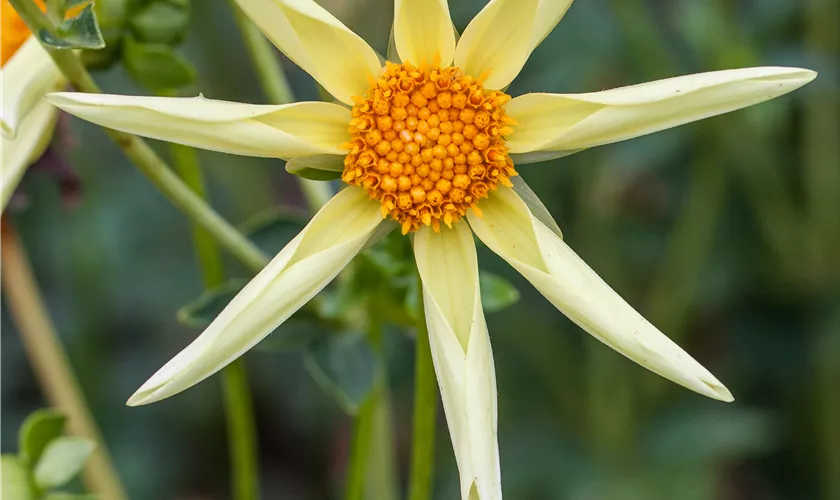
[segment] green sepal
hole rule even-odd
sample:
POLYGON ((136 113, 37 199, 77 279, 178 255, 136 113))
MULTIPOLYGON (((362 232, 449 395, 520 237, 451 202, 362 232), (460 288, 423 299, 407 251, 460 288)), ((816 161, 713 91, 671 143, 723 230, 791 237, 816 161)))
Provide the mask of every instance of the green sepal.
POLYGON ((22 424, 19 431, 19 452, 23 463, 30 467, 34 466, 38 461, 49 443, 63 434, 67 418, 62 414, 56 411, 48 409, 42 409, 31 413, 22 424))
POLYGON ((290 173, 308 179, 321 181, 332 180, 340 178, 344 168, 344 157, 337 155, 318 155, 316 156, 296 158, 289 160, 286 164, 286 170, 290 173))
POLYGON ((44 29, 38 30, 38 36, 41 42, 47 46, 56 49, 100 49, 105 47, 105 41, 98 24, 92 2, 84 7, 78 15, 63 22, 56 30, 55 34, 44 29))

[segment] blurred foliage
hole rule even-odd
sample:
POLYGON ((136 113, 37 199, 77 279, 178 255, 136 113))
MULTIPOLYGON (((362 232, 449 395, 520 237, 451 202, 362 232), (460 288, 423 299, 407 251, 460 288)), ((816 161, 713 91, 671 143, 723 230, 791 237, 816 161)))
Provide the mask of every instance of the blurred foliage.
POLYGON ((51 410, 38 410, 29 415, 21 425, 18 441, 19 453, 15 455, 4 453, 0 458, 2 469, 2 496, 11 500, 96 500, 96 496, 79 493, 71 493, 52 490, 63 486, 75 478, 83 468, 94 447, 94 443, 90 439, 63 435, 66 419, 64 415, 51 410))
MULTIPOLYGON (((840 81, 837 0, 585 0, 579 0, 536 51, 508 92, 586 92, 688 73, 751 65, 787 65, 814 68, 821 76, 803 90, 757 107, 642 138, 519 169, 563 231, 567 241, 607 282, 725 382, 737 399, 730 406, 708 400, 656 378, 584 334, 487 249, 479 248, 484 300, 497 369, 501 458, 505 496, 517 499, 840 499, 840 269, 836 257, 840 252, 840 81)), ((37 171, 23 180, 29 206, 13 215, 71 358, 133 499, 224 498, 228 490, 225 432, 218 385, 209 380, 180 395, 148 407, 126 408, 122 402, 151 374, 193 338, 249 273, 231 261, 228 289, 204 294, 191 249, 189 223, 126 162, 96 127, 73 119, 66 128, 67 157, 80 171, 82 193, 74 208, 64 206, 49 176, 37 171)), ((382 339, 372 345, 386 356, 398 472, 404 485, 411 423, 412 361, 411 318, 416 295, 408 240, 392 232, 369 250, 325 292, 246 356, 257 405, 264 498, 325 499, 341 496, 352 420, 341 410, 357 411, 377 380, 367 343, 359 342, 366 310, 381 320, 382 339)), ((101 71, 95 75, 107 92, 137 94, 189 88, 213 98, 265 103, 226 2, 142 1, 98 0, 95 7, 108 48, 85 53, 101 71), (177 78, 180 50, 196 71, 177 78), (132 42, 146 47, 133 56, 132 42)), ((201 152, 214 205, 268 252, 277 252, 306 221, 305 203, 282 162, 201 152)), ((11 452, 18 425, 43 400, 4 309, 2 363, 2 452, 11 452)), ((391 0, 322 0, 322 4, 384 54, 388 50, 392 12, 391 0)), ((457 471, 441 412, 436 479, 439 499, 457 497, 457 471)), ((319 99, 313 80, 279 54, 298 99, 319 99)), ((455 27, 462 31, 484 0, 450 0, 455 27)), ((328 165, 288 165, 287 169, 331 173, 328 165)))

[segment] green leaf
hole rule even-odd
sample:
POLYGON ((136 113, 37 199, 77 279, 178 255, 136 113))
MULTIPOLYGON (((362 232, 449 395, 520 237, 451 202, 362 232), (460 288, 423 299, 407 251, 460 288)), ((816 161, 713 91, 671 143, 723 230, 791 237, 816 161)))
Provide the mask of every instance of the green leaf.
POLYGON ((334 398, 346 413, 354 416, 358 411, 360 406, 371 390, 374 382, 375 368, 375 357, 366 338, 357 333, 343 333, 330 336, 307 351, 304 357, 305 366, 319 386, 328 394, 334 398))
POLYGON ((298 208, 283 206, 275 206, 252 217, 239 225, 239 229, 262 250, 272 255, 278 253, 303 229, 308 222, 309 218, 306 212, 298 208))
POLYGON ((62 435, 66 422, 66 416, 54 410, 45 409, 34 412, 28 416, 21 426, 19 433, 20 456, 26 465, 33 466, 38 462, 44 450, 51 441, 62 435))
POLYGON ((235 279, 227 282, 215 288, 206 291, 195 300, 179 309, 176 315, 178 322, 185 326, 193 328, 205 328, 214 320, 244 286, 247 282, 241 279, 235 279))
POLYGON ((38 31, 39 39, 47 46, 58 49, 100 49, 105 47, 105 42, 97 22, 92 3, 88 4, 78 15, 63 22, 57 29, 55 35, 44 29, 38 31))
POLYGON ((261 352, 288 352, 308 348, 325 339, 330 331, 329 325, 315 317, 306 309, 301 309, 278 328, 257 345, 254 349, 261 352))
POLYGON ((190 18, 188 4, 184 2, 176 2, 164 0, 160 0, 150 3, 133 16, 130 25, 137 39, 143 42, 155 44, 175 45, 183 39, 188 30, 190 18))
POLYGON ((289 170, 287 162, 287 171, 302 178, 317 181, 324 181, 335 180, 341 178, 342 172, 329 170, 325 170, 303 167, 296 168, 294 171, 289 170))
POLYGON ((520 300, 520 292, 506 279, 502 277, 484 270, 479 270, 479 280, 482 304, 485 312, 490 313, 499 312, 511 306, 520 300))
POLYGON ((34 473, 35 482, 40 489, 49 490, 67 483, 80 472, 95 446, 93 442, 86 438, 71 436, 63 436, 52 441, 44 451, 35 468, 34 473))
POLYGON ((123 51, 123 63, 129 75, 139 84, 153 91, 158 92, 176 89, 192 84, 196 78, 196 70, 188 60, 179 54, 175 53, 170 46, 162 44, 142 43, 130 37, 125 37, 123 51))
POLYGON ((28 475, 26 469, 17 457, 13 455, 2 455, 0 458, 0 479, 3 481, 0 485, 0 497, 4 499, 15 500, 31 500, 34 496, 28 479, 28 475))

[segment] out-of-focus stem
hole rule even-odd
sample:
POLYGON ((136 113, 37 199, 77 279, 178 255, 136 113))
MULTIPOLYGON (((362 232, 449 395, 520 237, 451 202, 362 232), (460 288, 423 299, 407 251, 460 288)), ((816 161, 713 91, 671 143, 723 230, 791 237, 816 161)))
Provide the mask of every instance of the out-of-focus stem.
MULTIPOLYGON (((256 432, 253 413, 253 404, 243 357, 228 365, 221 373, 228 434, 233 496, 233 500, 255 500, 259 498, 259 483, 256 432)), ((202 227, 193 224, 193 244, 205 286, 208 290, 224 283, 224 271, 222 257, 216 243, 202 227)), ((206 198, 205 185, 196 150, 192 148, 172 143, 170 149, 176 169, 188 187, 201 198, 206 198)))
POLYGON ((88 438, 94 441, 96 446, 83 471, 83 478, 88 490, 104 499, 125 500, 127 496, 113 464, 105 442, 91 415, 72 368, 48 313, 23 246, 9 220, 4 215, 0 243, 0 259, 2 263, 2 276, 3 294, 13 320, 17 327, 30 363, 48 402, 68 417, 68 429, 71 434, 88 438))
MULTIPOLYGON (((277 57, 277 51, 273 45, 244 13, 234 0, 229 0, 236 21, 263 91, 270 102, 277 104, 286 104, 294 101, 295 97, 290 87, 284 71, 277 57)), ((311 211, 316 213, 332 196, 332 192, 326 182, 309 180, 298 177, 302 192, 311 211)))
MULTIPOLYGON (((834 310, 828 310, 826 317, 817 317, 816 334, 813 344, 814 345, 816 393, 819 409, 816 416, 819 430, 815 435, 821 448, 822 488, 822 498, 831 499, 840 498, 840 428, 837 424, 840 420, 840 392, 837 387, 840 380, 840 338, 837 334, 840 329, 840 310, 834 306, 834 310)), ((835 299, 840 299, 839 295, 835 299)))
POLYGON ((708 154, 702 152, 691 167, 687 194, 675 227, 670 234, 664 263, 655 279, 648 298, 648 317, 659 329, 678 342, 684 337, 685 325, 703 268, 711 245, 714 240, 714 232, 724 203, 727 185, 725 169, 708 154))
POLYGON ((347 482, 345 490, 345 499, 350 500, 364 500, 367 481, 367 467, 371 451, 374 417, 380 394, 378 384, 376 384, 369 395, 361 406, 354 422, 353 436, 350 449, 351 453, 347 468, 347 482))
POLYGON ((437 385, 435 376, 423 301, 423 286, 418 273, 418 296, 417 331, 415 349, 415 377, 411 468, 409 477, 408 500, 430 500, 433 483, 435 436, 437 406, 437 385))
MULTIPOLYGON (((108 137, 117 145, 134 165, 177 207, 195 222, 204 228, 225 248, 252 270, 259 271, 268 263, 268 258, 263 253, 186 186, 170 168, 160 158, 143 139, 133 135, 109 129, 103 128, 108 137)), ((51 57, 67 79, 78 91, 90 93, 97 93, 101 92, 74 51, 66 50, 49 50, 51 57)), ((31 0, 9 0, 29 29, 34 33, 43 28, 53 32, 56 28, 31 0)))
POLYGON ((259 476, 257 444, 252 395, 249 387, 244 358, 238 358, 221 372, 228 433, 229 450, 233 483, 232 487, 234 500, 255 500, 259 498, 259 476))
MULTIPOLYGON (((818 80, 806 90, 805 112, 803 121, 805 190, 807 195, 810 229, 819 241, 821 268, 817 273, 830 280, 839 278, 835 257, 840 250, 840 174, 840 121, 840 92, 836 85, 818 80)), ((835 0, 810 0, 806 16, 807 22, 806 45, 813 54, 837 54, 840 50, 840 32, 837 28, 837 21, 840 17, 840 4, 835 0)))

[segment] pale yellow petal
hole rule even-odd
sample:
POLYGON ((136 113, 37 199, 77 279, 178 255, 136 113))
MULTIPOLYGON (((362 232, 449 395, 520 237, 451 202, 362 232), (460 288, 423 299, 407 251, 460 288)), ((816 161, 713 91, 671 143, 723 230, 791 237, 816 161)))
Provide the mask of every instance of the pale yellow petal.
POLYGON ((2 102, 0 102, 0 121, 3 136, 7 138, 13 138, 27 113, 41 101, 44 94, 58 89, 63 81, 63 77, 49 55, 36 38, 30 36, 0 70, 0 81, 2 81, 2 102))
POLYGON ((600 92, 581 94, 527 94, 513 99, 506 106, 506 112, 520 123, 506 143, 514 155, 538 151, 554 154, 541 155, 541 159, 563 156, 590 147, 622 141, 753 105, 779 96, 799 88, 815 78, 816 72, 804 69, 776 67, 761 67, 712 72, 678 77, 600 92))
POLYGON ((2 187, 0 201, 0 211, 4 211, 6 206, 29 165, 39 157, 47 146, 52 135, 58 110, 42 97, 30 111, 23 120, 14 139, 2 138, 2 146, 0 170, 2 174, 0 181, 2 187))
POLYGON ((482 500, 501 499, 501 480, 497 439, 497 415, 496 384, 492 351, 480 299, 476 251, 471 233, 467 224, 462 221, 454 224, 453 229, 443 228, 437 234, 429 227, 423 227, 415 234, 414 247, 419 272, 422 280, 425 311, 431 349, 449 430, 459 470, 462 500, 470 500, 470 492, 482 500))
POLYGON ((318 212, 311 222, 239 293, 200 336, 153 375, 127 402, 132 406, 152 403, 181 392, 210 376, 246 352, 274 330, 327 285, 362 248, 382 220, 379 204, 370 200, 363 190, 352 187, 340 192, 318 212))
POLYGON ((602 342, 646 368, 685 387, 712 398, 724 401, 732 401, 732 395, 713 375, 644 318, 617 294, 563 242, 559 236, 530 214, 522 200, 510 188, 499 188, 486 200, 481 203, 482 219, 470 213, 469 222, 478 237, 490 248, 524 276, 551 302, 576 324, 602 342))
POLYGON ((236 0, 250 18, 285 55, 307 72, 338 100, 351 105, 353 95, 363 95, 369 86, 369 79, 377 77, 382 67, 377 54, 366 42, 313 0, 236 0))
POLYGON ((416 65, 436 63, 442 67, 449 66, 453 59, 455 48, 455 34, 450 15, 447 0, 395 0, 394 27, 395 42, 398 53, 403 62, 410 62, 416 65))
POLYGON ((485 86, 491 89, 500 89, 508 86, 519 73, 533 50, 545 37, 562 17, 571 4, 571 0, 491 0, 479 14, 470 22, 460 39, 456 48, 454 62, 468 74, 477 77, 486 75, 485 86))
POLYGON ((69 113, 102 126, 147 137, 214 151, 250 156, 288 159, 300 156, 327 154, 345 154, 342 144, 350 139, 347 129, 351 116, 349 110, 339 105, 322 102, 304 102, 285 105, 255 105, 207 99, 200 96, 193 98, 173 98, 74 93, 55 93, 48 96, 50 102, 69 113))
POLYGON ((532 44, 532 50, 536 48, 551 32, 561 20, 572 4, 574 0, 540 0, 540 1, 533 31, 532 44))

